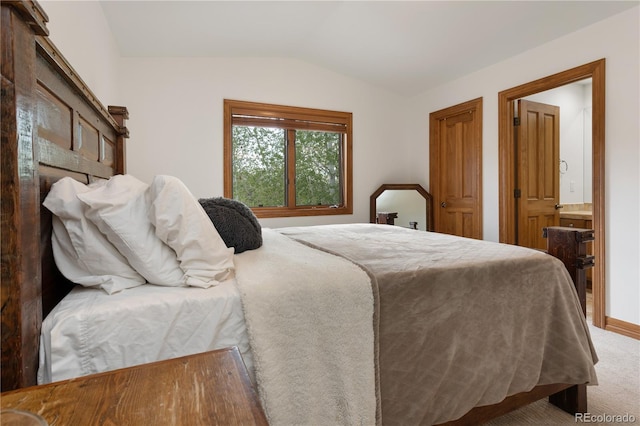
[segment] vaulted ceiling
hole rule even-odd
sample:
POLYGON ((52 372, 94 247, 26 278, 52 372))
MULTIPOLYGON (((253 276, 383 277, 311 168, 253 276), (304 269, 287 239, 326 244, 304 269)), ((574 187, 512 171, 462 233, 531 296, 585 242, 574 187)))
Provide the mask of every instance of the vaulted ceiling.
POLYGON ((148 0, 144 1, 100 1, 122 55, 133 57, 278 57, 298 59, 404 94, 423 91, 513 56, 638 5, 640 1, 163 1, 148 0))

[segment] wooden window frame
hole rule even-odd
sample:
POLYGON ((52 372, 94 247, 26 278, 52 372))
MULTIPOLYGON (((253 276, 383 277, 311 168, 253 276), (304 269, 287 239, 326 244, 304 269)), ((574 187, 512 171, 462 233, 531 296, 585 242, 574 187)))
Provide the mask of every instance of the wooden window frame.
MULTIPOLYGON (((252 207, 252 211, 259 218, 335 215, 353 214, 353 186, 352 113, 335 111, 250 102, 224 99, 224 197, 233 198, 233 154, 232 125, 240 123, 251 126, 252 121, 250 117, 274 118, 274 127, 286 129, 292 129, 330 131, 341 129, 345 139, 343 146, 341 170, 342 184, 341 190, 343 202, 337 206, 299 206, 291 205, 279 207, 252 207)), ((292 201, 291 194, 295 194, 295 179, 289 176, 289 184, 286 189, 289 195, 288 199, 292 201)), ((295 145, 291 144, 287 148, 289 156, 295 149, 295 145)), ((264 127, 264 120, 253 124, 264 127)), ((287 172, 292 174, 292 169, 287 172)))

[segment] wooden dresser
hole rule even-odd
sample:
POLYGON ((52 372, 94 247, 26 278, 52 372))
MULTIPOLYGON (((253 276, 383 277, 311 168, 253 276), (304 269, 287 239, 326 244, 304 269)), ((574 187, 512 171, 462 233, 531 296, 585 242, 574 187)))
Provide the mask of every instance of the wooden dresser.
POLYGON ((548 227, 543 229, 543 235, 547 240, 547 253, 561 260, 564 264, 571 277, 576 289, 582 308, 583 313, 586 318, 586 272, 590 270, 595 264, 595 260, 594 256, 588 253, 587 245, 595 239, 595 232, 591 229, 583 229, 571 227, 561 227, 548 227))
POLYGON ((268 425, 267 421, 238 350, 234 347, 163 361, 2 393, 0 401, 2 409, 10 408, 29 411, 40 415, 51 425, 215 425, 268 425))

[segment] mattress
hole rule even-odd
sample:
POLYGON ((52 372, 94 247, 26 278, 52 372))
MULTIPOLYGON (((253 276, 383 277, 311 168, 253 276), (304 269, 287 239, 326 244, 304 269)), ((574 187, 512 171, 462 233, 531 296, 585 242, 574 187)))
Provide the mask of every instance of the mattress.
POLYGON ((240 297, 233 278, 217 286, 206 289, 191 287, 167 287, 144 285, 111 295, 99 289, 76 286, 52 311, 42 323, 38 384, 42 384, 105 371, 233 346, 237 346, 251 374, 253 370, 253 365, 240 297))
POLYGON ((474 407, 498 403, 507 396, 549 383, 598 383, 594 368, 597 358, 573 283, 562 262, 537 250, 383 225, 355 224, 263 229, 263 247, 236 255, 236 278, 209 289, 142 286, 109 296, 102 290, 75 288, 43 322, 39 382, 43 383, 230 346, 238 346, 256 384, 265 413, 271 424, 322 424, 325 418, 343 419, 343 424, 372 424, 373 415, 385 424, 437 424, 458 418, 474 407), (345 395, 355 390, 356 396, 370 395, 372 405, 345 395), (372 335, 363 345, 349 337, 354 331, 359 336, 372 335), (343 316, 353 314, 355 307, 367 307, 354 319, 343 316), (347 363, 365 353, 368 359, 347 363), (352 292, 354 283, 367 292, 352 292))
POLYGON ((369 224, 335 224, 306 227, 279 228, 280 233, 315 248, 343 256, 369 271, 375 281, 379 297, 379 315, 378 340, 382 422, 385 426, 398 425, 439 424, 459 418, 474 407, 498 403, 508 396, 531 390, 534 386, 556 383, 597 385, 597 377, 594 367, 597 357, 573 282, 561 261, 542 252, 521 247, 430 232, 416 231, 396 226, 369 224))

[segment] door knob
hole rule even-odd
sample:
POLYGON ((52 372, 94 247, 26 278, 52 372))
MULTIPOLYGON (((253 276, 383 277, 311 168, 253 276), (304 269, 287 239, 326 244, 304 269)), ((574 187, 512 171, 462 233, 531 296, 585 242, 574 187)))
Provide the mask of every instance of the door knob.
POLYGON ((556 210, 564 208, 563 207, 563 205, 559 204, 555 204, 555 208, 556 210))
POLYGON ((446 206, 446 202, 441 202, 440 206, 443 208, 447 207, 446 206))

